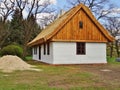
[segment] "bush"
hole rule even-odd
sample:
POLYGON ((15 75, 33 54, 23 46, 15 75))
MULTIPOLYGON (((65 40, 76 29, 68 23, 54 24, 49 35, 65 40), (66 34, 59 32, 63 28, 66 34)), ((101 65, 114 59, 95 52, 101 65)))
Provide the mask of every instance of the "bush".
POLYGON ((1 56, 6 55, 15 55, 22 58, 23 50, 20 46, 16 45, 9 45, 5 47, 1 50, 1 53, 0 51, 1 56))

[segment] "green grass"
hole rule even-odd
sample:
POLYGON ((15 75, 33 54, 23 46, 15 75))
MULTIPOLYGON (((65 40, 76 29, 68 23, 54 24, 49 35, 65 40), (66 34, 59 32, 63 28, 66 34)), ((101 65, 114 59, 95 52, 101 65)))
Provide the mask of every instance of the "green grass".
POLYGON ((27 56, 26 55, 25 60, 32 60, 32 56, 27 56))
MULTIPOLYGON (((17 71, 10 73, 6 73, 0 72, 0 90, 120 90, 119 85, 120 87, 120 84, 117 80, 116 82, 116 78, 111 80, 104 78, 105 75, 108 76, 105 74, 104 74, 100 71, 101 67, 102 67, 102 70, 104 66, 85 66, 80 65, 60 66, 55 66, 44 64, 37 62, 33 61, 35 62, 28 60, 30 61, 26 61, 29 63, 38 66, 36 67, 43 70, 39 72, 35 71, 17 71)), ((120 64, 115 67, 114 69, 118 68, 119 71, 120 65, 120 64)), ((111 67, 111 64, 107 66, 108 68, 111 67)), ((113 73, 108 73, 108 75, 110 75, 113 73)), ((112 78, 114 76, 113 74, 112 78)), ((106 69, 106 66, 105 67, 106 69)))
MULTIPOLYGON (((74 85, 75 87, 77 82, 78 83, 88 84, 86 83, 89 82, 91 83, 90 80, 89 80, 91 76, 91 74, 85 72, 84 74, 84 72, 80 73, 76 74, 78 73, 73 74, 73 77, 71 74, 67 74, 66 76, 65 72, 60 75, 59 74, 57 75, 58 72, 57 72, 55 68, 51 68, 51 73, 41 72, 34 72, 28 71, 20 72, 16 72, 9 74, 4 73, 0 73, 0 90, 66 90, 67 87, 65 86, 70 85, 71 89, 70 87, 71 90, 76 90, 76 87, 74 89, 74 85), (9 76, 4 76, 4 75, 8 75, 9 76), (85 80, 86 77, 86 82, 85 80), (56 72, 55 74, 55 70, 56 72), (87 81, 88 79, 89 81, 87 81)), ((78 90, 81 90, 81 87, 77 87, 78 90)))
MULTIPOLYGON (((74 88, 69 89, 72 90, 110 90, 110 89, 110 88, 98 87, 76 87, 74 88)), ((113 90, 115 89, 113 87, 113 90)), ((112 87, 111 89, 111 90, 112 90, 112 87)))
POLYGON ((116 62, 115 59, 117 58, 113 57, 109 57, 108 55, 107 60, 107 62, 110 63, 115 63, 116 62))
POLYGON ((120 64, 120 62, 118 62, 116 61, 116 57, 109 57, 108 55, 107 60, 107 62, 110 64, 120 64))

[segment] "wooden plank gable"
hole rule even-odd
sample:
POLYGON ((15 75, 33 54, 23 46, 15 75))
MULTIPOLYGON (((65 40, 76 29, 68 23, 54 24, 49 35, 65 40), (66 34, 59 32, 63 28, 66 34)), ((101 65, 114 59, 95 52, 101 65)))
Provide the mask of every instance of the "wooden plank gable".
POLYGON ((59 18, 56 20, 45 29, 35 38, 30 42, 28 44, 29 46, 33 46, 36 45, 41 44, 48 41, 48 40, 51 41, 65 41, 82 42, 110 42, 114 41, 114 39, 108 32, 95 18, 89 9, 89 8, 82 4, 79 5, 75 7, 74 7, 59 18), (83 28, 79 28, 79 22, 82 21, 83 23, 83 28))
POLYGON ((67 23, 63 26, 55 36, 53 36, 52 41, 76 41, 83 42, 81 41, 86 42, 107 42, 107 39, 101 31, 96 25, 90 18, 85 11, 81 8, 67 23), (83 26, 82 30, 80 27, 79 29, 79 22, 81 21, 83 22, 83 26))

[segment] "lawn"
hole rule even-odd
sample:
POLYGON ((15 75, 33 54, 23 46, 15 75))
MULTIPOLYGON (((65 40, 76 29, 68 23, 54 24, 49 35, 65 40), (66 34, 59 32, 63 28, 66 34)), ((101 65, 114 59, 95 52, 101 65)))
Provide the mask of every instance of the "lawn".
POLYGON ((43 70, 41 71, 16 71, 12 73, 6 73, 0 72, 0 90, 120 90, 120 63, 114 63, 112 64, 110 63, 106 65, 67 65, 57 66, 49 65, 34 61, 29 61, 31 60, 27 61, 29 63, 38 66, 36 67, 43 70))

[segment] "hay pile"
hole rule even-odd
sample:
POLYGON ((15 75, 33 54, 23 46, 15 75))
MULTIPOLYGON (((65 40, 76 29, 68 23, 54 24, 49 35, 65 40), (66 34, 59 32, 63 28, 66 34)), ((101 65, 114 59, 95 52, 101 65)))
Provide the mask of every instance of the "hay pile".
POLYGON ((38 70, 33 68, 34 66, 31 65, 26 63, 27 62, 25 62, 20 58, 16 56, 8 55, 1 57, 0 60, 0 70, 2 70, 4 72, 11 72, 17 70, 38 70))

